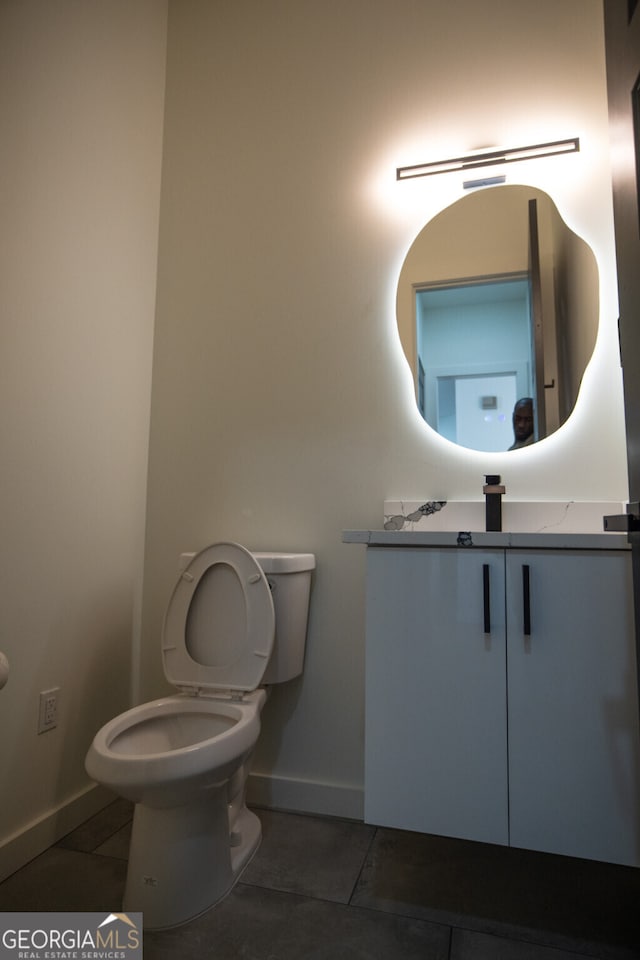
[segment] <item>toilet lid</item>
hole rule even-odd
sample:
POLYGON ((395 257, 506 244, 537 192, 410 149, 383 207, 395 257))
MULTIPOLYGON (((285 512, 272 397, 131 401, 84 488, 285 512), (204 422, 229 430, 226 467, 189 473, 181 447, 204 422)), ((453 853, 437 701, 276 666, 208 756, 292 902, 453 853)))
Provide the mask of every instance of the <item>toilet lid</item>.
POLYGON ((227 690, 251 691, 260 684, 272 651, 275 629, 274 607, 268 582, 256 559, 247 549, 235 543, 217 543, 195 554, 183 572, 172 593, 164 620, 162 646, 165 677, 175 686, 182 689, 227 690))

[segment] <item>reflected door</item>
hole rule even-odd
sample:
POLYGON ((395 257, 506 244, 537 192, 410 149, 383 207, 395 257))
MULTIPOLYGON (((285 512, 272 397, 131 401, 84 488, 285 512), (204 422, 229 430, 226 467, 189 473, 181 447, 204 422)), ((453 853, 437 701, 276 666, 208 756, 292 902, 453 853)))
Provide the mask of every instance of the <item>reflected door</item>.
POLYGON ((517 375, 513 372, 495 376, 472 376, 452 378, 445 383, 439 383, 438 432, 461 445, 473 449, 497 452, 507 450, 513 442, 512 413, 517 397, 517 375), (451 403, 441 403, 441 399, 453 392, 454 407, 451 411, 451 403))
POLYGON ((528 203, 529 221, 529 267, 531 323, 531 352, 533 360, 533 378, 535 386, 534 399, 534 432, 536 440, 547 436, 545 384, 545 352, 543 306, 542 278, 540 262, 540 251, 537 202, 534 198, 528 203))

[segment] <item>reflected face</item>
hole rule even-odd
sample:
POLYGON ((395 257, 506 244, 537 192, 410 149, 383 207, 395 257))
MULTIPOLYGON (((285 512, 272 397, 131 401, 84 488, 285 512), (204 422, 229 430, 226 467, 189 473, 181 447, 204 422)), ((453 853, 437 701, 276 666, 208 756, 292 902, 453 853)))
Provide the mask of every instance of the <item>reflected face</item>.
POLYGON ((533 414, 533 407, 531 401, 525 401, 516 405, 513 415, 513 425, 515 440, 519 442, 525 440, 532 434, 534 425, 533 414))

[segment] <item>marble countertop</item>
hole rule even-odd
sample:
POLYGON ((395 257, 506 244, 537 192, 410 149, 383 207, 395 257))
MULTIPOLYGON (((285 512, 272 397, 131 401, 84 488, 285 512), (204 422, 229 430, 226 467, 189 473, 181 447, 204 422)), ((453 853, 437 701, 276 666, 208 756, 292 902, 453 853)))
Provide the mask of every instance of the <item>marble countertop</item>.
POLYGON ((550 549, 621 550, 630 549, 626 533, 529 533, 472 531, 464 534, 464 542, 460 541, 461 534, 454 531, 402 531, 371 529, 369 530, 345 530, 342 534, 342 542, 376 546, 393 547, 397 546, 483 548, 497 547, 550 549))

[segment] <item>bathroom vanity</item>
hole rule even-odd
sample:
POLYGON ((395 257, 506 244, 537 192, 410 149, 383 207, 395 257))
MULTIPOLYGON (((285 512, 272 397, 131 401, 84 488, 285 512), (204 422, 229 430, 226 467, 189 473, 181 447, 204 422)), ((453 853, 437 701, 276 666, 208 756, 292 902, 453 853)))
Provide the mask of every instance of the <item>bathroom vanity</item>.
POLYGON ((470 534, 387 531, 346 531, 343 541, 367 544, 365 820, 375 824, 623 864, 640 865, 640 734, 630 552, 624 536, 615 534, 470 534))

